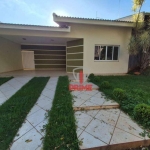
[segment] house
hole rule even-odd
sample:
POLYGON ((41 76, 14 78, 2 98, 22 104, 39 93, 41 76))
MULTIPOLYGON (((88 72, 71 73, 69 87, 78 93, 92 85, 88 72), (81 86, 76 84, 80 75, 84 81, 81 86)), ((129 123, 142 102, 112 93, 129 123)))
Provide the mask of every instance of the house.
POLYGON ((131 33, 134 23, 131 21, 115 20, 93 19, 85 18, 65 17, 59 16, 54 13, 53 18, 54 21, 59 24, 59 27, 47 26, 25 25, 20 24, 16 24, 0 23, 0 73, 5 72, 17 70, 66 70, 66 72, 71 73, 74 68, 83 68, 83 72, 87 73, 104 74, 120 74, 128 72, 128 68, 129 56, 127 48, 131 33))

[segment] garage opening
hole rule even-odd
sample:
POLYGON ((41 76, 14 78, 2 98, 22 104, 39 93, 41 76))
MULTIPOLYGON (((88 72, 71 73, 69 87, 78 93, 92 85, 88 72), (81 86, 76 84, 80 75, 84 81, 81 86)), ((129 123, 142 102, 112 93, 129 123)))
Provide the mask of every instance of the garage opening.
MULTIPOLYGON (((33 60, 35 65, 35 69, 38 70, 66 70, 66 46, 50 46, 34 45, 21 45, 21 47, 22 51, 31 52, 31 51, 34 52, 34 60, 33 60)), ((26 58, 24 58, 24 62, 29 63, 33 62, 32 61, 31 59, 29 62, 28 57, 26 58)), ((29 69, 27 68, 26 68, 24 69, 29 69)))

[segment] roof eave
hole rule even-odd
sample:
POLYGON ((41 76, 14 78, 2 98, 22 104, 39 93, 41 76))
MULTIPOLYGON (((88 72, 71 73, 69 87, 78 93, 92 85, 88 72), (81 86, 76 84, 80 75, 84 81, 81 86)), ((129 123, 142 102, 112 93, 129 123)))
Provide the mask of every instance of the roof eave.
POLYGON ((26 25, 14 24, 0 23, 0 29, 10 29, 25 30, 40 31, 50 31, 65 32, 70 32, 70 27, 64 28, 58 27, 46 26, 42 26, 30 25, 26 25))
POLYGON ((126 27, 132 27, 130 28, 134 27, 134 23, 132 22, 114 21, 98 20, 86 19, 76 18, 62 17, 54 15, 53 14, 53 19, 56 23, 60 24, 60 25, 64 23, 65 25, 65 23, 68 24, 72 23, 79 24, 83 24, 96 25, 100 25, 111 26, 126 27))

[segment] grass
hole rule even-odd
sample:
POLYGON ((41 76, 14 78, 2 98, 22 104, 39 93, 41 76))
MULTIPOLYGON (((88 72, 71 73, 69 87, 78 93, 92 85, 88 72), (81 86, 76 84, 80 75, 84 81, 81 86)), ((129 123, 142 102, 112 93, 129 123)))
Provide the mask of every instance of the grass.
POLYGON ((6 82, 13 78, 14 77, 0 77, 0 86, 6 82))
POLYGON ((56 149, 63 150, 79 150, 78 143, 78 141, 76 133, 76 129, 74 113, 72 106, 72 96, 69 91, 69 81, 67 76, 61 76, 63 77, 59 77, 59 78, 52 107, 51 110, 48 115, 49 115, 49 122, 46 127, 46 137, 45 135, 43 150, 52 150, 56 149))
POLYGON ((131 90, 136 89, 141 89, 146 92, 147 92, 147 98, 149 98, 150 96, 150 77, 148 76, 141 76, 131 75, 128 75, 124 76, 100 76, 100 82, 93 82, 99 86, 100 86, 103 81, 107 81, 111 84, 111 88, 109 89, 103 89, 103 90, 108 96, 112 97, 112 89, 117 88, 121 88, 127 91, 127 92, 131 92, 131 90))
MULTIPOLYGON (((99 86, 101 91, 105 93, 106 97, 113 99, 119 103, 122 110, 131 116, 131 118, 135 119, 134 116, 134 109, 137 104, 145 103, 146 104, 150 105, 150 76, 138 75, 140 76, 131 75, 127 75, 125 76, 99 76, 99 80, 98 81, 96 77, 96 80, 91 79, 91 81, 99 86), (126 91, 126 97, 124 100, 120 101, 113 95, 113 90, 116 88, 120 88, 126 91), (108 81, 110 85, 110 88, 101 88, 101 84, 105 81, 108 81)), ((144 123, 145 122, 139 122, 139 120, 136 121, 138 122, 145 127, 144 123)), ((146 128, 150 129, 150 127, 146 127, 146 128)))
POLYGON ((32 79, 25 85, 15 94, 4 103, 0 106, 0 150, 4 150, 8 149, 19 128, 20 128, 26 117, 31 108, 33 107, 49 79, 49 77, 36 77, 32 79))

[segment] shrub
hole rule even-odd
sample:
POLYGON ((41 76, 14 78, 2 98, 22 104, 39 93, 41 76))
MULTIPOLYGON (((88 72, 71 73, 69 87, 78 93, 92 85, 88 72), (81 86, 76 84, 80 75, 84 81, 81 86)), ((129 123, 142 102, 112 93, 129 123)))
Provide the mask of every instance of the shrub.
POLYGON ((99 82, 100 81, 100 77, 99 76, 95 76, 93 80, 95 81, 93 82, 99 82))
POLYGON ((95 77, 93 73, 91 73, 88 77, 89 81, 92 82, 94 81, 94 77, 95 77))
POLYGON ((109 82, 107 81, 103 81, 100 86, 102 88, 110 88, 111 87, 109 82))
POLYGON ((126 98, 126 94, 125 90, 118 88, 117 88, 113 90, 113 94, 114 98, 121 101, 126 98))
POLYGON ((121 105, 120 106, 122 110, 126 112, 131 116, 133 116, 133 111, 136 105, 140 103, 137 101, 136 101, 135 97, 131 96, 133 95, 127 94, 126 95, 126 100, 125 98, 122 102, 121 100, 121 105))
POLYGON ((94 78, 94 74, 92 72, 88 77, 88 79, 93 79, 94 78))
POLYGON ((150 106, 146 104, 142 103, 144 104, 139 104, 135 106, 134 111, 134 115, 135 119, 136 119, 141 123, 145 125, 143 126, 150 127, 150 106))

